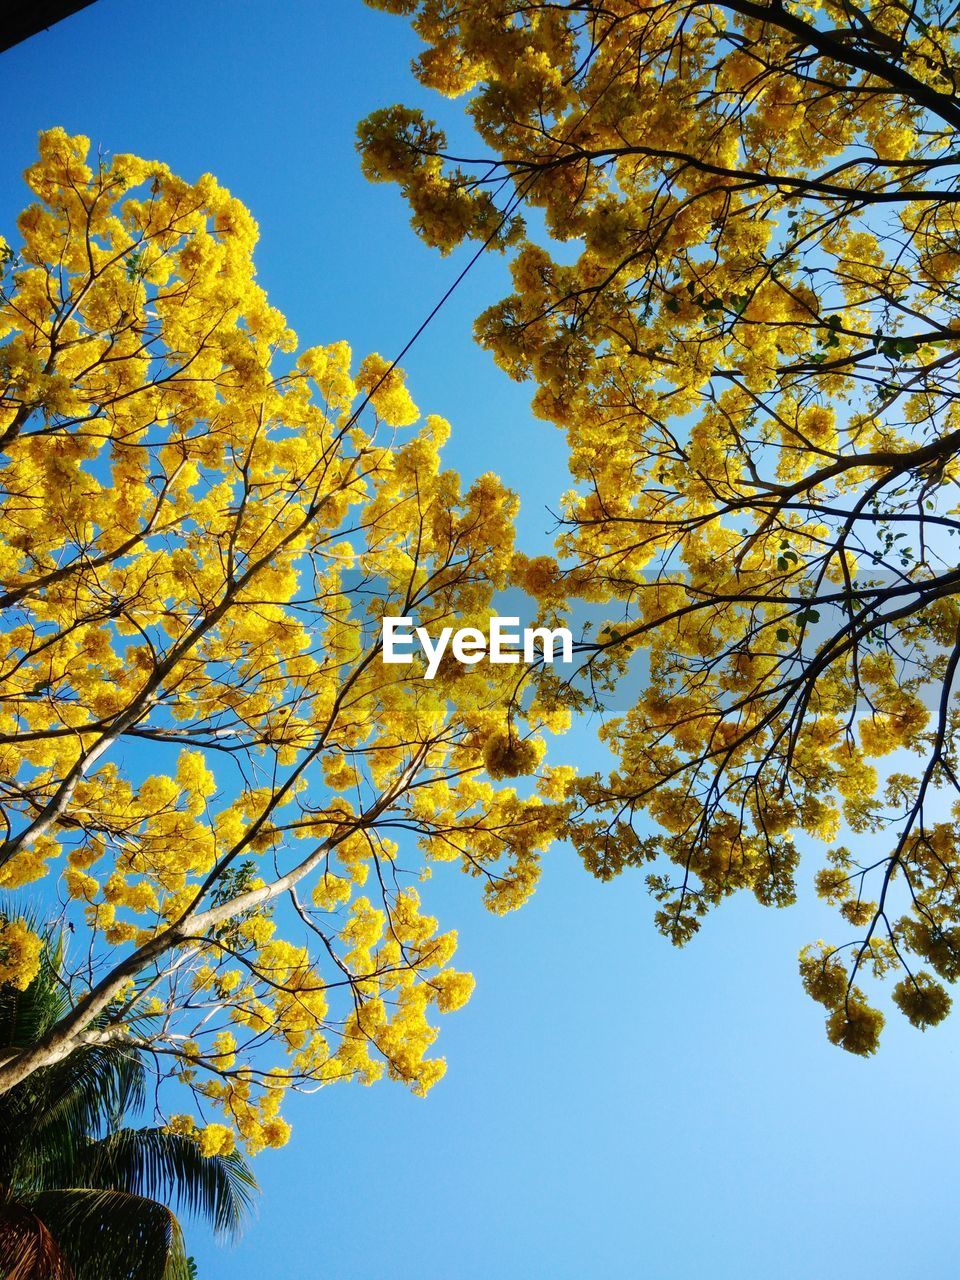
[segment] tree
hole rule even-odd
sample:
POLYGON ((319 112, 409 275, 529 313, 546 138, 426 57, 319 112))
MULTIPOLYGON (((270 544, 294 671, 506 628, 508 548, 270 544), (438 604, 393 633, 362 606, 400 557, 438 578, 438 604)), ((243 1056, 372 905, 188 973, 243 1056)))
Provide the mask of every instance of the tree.
POLYGON ((631 708, 603 728, 617 766, 576 783, 576 839, 588 868, 604 879, 629 866, 648 866, 659 926, 677 944, 689 939, 710 907, 744 888, 772 906, 794 901, 798 836, 828 844, 815 884, 855 935, 840 946, 815 945, 800 958, 804 985, 827 1009, 829 1038, 858 1054, 873 1052, 884 1018, 863 990, 867 977, 894 975, 893 1002, 920 1029, 943 1019, 960 966, 956 668, 960 659, 957 587, 960 307, 957 195, 960 110, 956 9, 944 4, 658 0, 576 0, 563 6, 512 0, 371 0, 374 6, 410 16, 427 46, 414 68, 421 83, 448 96, 468 94, 466 110, 487 151, 476 158, 452 154, 443 131, 417 111, 398 106, 375 112, 359 129, 367 177, 400 183, 420 238, 446 252, 470 237, 508 254, 514 291, 477 319, 476 336, 512 378, 535 382, 534 412, 565 430, 575 491, 565 504, 559 545, 570 593, 612 605, 610 626, 586 645, 587 672, 600 690, 641 669, 646 686, 631 708))
MULTIPOLYGON (((108 1272, 112 1280, 187 1280, 191 1274, 180 1227, 166 1200, 207 1218, 221 1233, 237 1230, 256 1183, 239 1155, 205 1157, 194 1140, 159 1128, 129 1128, 122 1124, 127 1113, 144 1105, 146 1072, 138 1052, 116 1043, 81 1047, 54 1065, 40 1069, 0 1098, 0 1265, 7 1280, 100 1280, 108 1272)), ((61 940, 44 938, 38 972, 23 991, 9 984, 0 986, 0 1043, 5 1048, 30 1046, 62 1016, 69 1004, 61 940)))
MULTIPOLYGON (((253 278, 256 225, 247 210, 208 175, 187 184, 162 165, 124 154, 86 164, 88 141, 54 130, 41 136, 39 160, 25 176, 37 200, 19 217, 22 248, 7 247, 0 306, 1 450, 0 782, 5 828, 0 846, 0 889, 39 884, 81 940, 69 978, 69 1005, 33 1046, 0 1053, 0 1093, 89 1045, 133 1045, 223 1114, 223 1121, 199 1126, 191 1113, 170 1117, 172 1132, 199 1136, 205 1154, 230 1154, 238 1134, 251 1152, 287 1140, 279 1108, 286 1089, 388 1074, 422 1093, 442 1074, 428 1014, 456 1009, 469 997, 473 979, 449 966, 457 938, 423 910, 412 879, 449 860, 482 881, 487 904, 499 913, 519 905, 535 886, 541 851, 563 819, 563 775, 545 770, 519 787, 494 783, 537 770, 544 726, 562 727, 563 711, 511 695, 517 676, 511 666, 446 664, 428 681, 421 658, 404 667, 381 662, 381 616, 406 615, 431 628, 449 618, 486 620, 494 589, 524 567, 513 551, 514 497, 490 474, 466 489, 438 461, 448 424, 433 416, 421 422, 398 369, 372 354, 352 374, 345 342, 295 352, 296 338, 253 278)), ((24 989, 36 976, 42 942, 14 913, 0 933, 0 979, 24 989)))

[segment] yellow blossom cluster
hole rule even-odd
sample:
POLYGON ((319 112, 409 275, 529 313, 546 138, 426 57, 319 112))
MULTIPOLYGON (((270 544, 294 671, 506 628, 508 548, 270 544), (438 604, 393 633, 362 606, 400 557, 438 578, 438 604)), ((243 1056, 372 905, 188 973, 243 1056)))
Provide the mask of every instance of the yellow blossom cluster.
MULTIPOLYGON (((44 883, 57 890, 96 975, 94 996, 65 1010, 60 1026, 79 1039, 91 1028, 137 1026, 181 1081, 223 1114, 206 1127, 177 1119, 209 1155, 285 1142, 280 1103, 288 1089, 348 1078, 369 1082, 385 1072, 422 1093, 442 1074, 430 1014, 455 1010, 469 997, 473 979, 450 966, 457 938, 426 913, 406 880, 432 861, 458 861, 497 912, 519 905, 535 887, 542 854, 563 825, 569 801, 547 770, 513 788, 489 780, 536 774, 546 729, 562 730, 564 717, 516 698, 515 682, 498 665, 446 668, 428 682, 422 661, 404 669, 381 662, 380 617, 405 612, 428 626, 451 617, 480 622, 515 570, 516 497, 489 473, 466 485, 440 461, 448 423, 419 415, 399 370, 376 354, 354 365, 343 341, 296 352, 297 339, 254 279, 255 221, 209 174, 188 183, 163 165, 123 154, 90 162, 88 140, 50 130, 25 177, 33 195, 0 281, 0 693, 0 771, 5 837, 0 846, 0 891, 44 883)), ((23 987, 36 969, 39 941, 21 919, 7 920, 0 935, 1 979, 23 987)))
MULTIPOLYGON (((373 112, 357 131, 367 178, 399 185, 420 238, 446 252, 466 239, 490 240, 507 255, 513 287, 476 319, 475 336, 509 377, 534 384, 533 412, 565 432, 573 487, 563 500, 558 566, 517 564, 547 608, 569 596, 612 606, 588 660, 589 690, 568 690, 568 706, 613 704, 601 735, 617 757, 612 772, 570 784, 580 803, 573 836, 590 871, 605 878, 630 865, 647 867, 661 930, 684 943, 712 906, 742 889, 775 906, 792 902, 799 847, 809 836, 833 846, 827 884, 854 939, 825 978, 803 975, 828 1007, 828 1036, 854 1053, 871 1052, 883 1021, 859 980, 898 973, 893 1001, 916 1026, 930 1026, 947 1010, 939 980, 952 973, 958 863, 938 821, 957 793, 957 504, 950 490, 960 477, 960 403, 955 378, 960 322, 957 186, 957 28, 945 11, 918 12, 871 0, 852 11, 838 0, 760 6, 620 0, 602 4, 538 5, 491 0, 369 0, 371 6, 406 16, 426 48, 413 69, 422 86, 462 100, 480 140, 474 163, 451 161, 445 134, 419 110, 397 104, 373 112), (839 838, 865 845, 848 865, 839 838), (835 872, 852 891, 836 900, 835 872)), ((491 774, 522 772, 522 740, 506 729, 486 747, 491 774)))
POLYGON ((8 984, 21 991, 25 991, 39 971, 43 945, 42 939, 23 918, 5 919, 0 918, 0 984, 8 984))

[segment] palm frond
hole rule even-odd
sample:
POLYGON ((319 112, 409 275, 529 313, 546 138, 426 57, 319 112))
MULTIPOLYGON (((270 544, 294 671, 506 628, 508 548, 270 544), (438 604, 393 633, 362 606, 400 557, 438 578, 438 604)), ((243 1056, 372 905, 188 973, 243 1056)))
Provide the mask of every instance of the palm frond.
POLYGON ((8 1280, 75 1280, 73 1273, 60 1247, 41 1218, 29 1209, 21 1205, 7 1203, 0 1206, 0 1273, 8 1280))
POLYGON ((240 1155, 204 1157, 193 1139, 158 1128, 124 1128, 88 1145, 81 1153, 74 1170, 78 1185, 124 1191, 137 1195, 155 1196, 175 1205, 177 1209, 211 1221, 219 1234, 236 1234, 244 1217, 250 1210, 257 1184, 251 1171, 240 1155))
POLYGON ((140 1111, 145 1101, 145 1069, 139 1054, 129 1046, 114 1044, 85 1046, 76 1050, 58 1064, 44 1070, 46 1091, 50 1098, 50 1123, 62 1122, 81 1128, 85 1137, 118 1123, 128 1111, 140 1111))
POLYGON ((35 1071, 26 1081, 0 1097, 0 1176, 10 1185, 39 1190, 46 1186, 71 1184, 76 1159, 92 1138, 115 1126, 126 1111, 140 1109, 144 1098, 144 1067, 138 1055, 126 1047, 112 1045, 97 1045, 80 1048, 59 1063, 35 1071))
POLYGON ((189 1280, 189 1269, 181 1230, 175 1216, 168 1207, 154 1200, 120 1191, 68 1188, 37 1193, 24 1199, 23 1203, 43 1221, 71 1267, 73 1280, 168 1280, 189 1280))

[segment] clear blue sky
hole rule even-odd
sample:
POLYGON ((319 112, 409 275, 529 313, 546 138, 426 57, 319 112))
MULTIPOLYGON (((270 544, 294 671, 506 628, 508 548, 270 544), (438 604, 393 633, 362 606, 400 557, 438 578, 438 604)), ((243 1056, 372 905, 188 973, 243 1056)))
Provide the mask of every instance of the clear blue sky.
MULTIPOLYGON (((442 1021, 448 1077, 422 1102, 395 1085, 334 1088, 288 1105, 295 1128, 290 1146, 256 1161, 263 1190, 258 1217, 236 1249, 220 1250, 197 1228, 189 1236, 204 1280, 659 1280, 863 1277, 938 1280, 957 1275, 954 1209, 960 1113, 956 1076, 960 1018, 923 1036, 891 1017, 878 1059, 853 1059, 826 1044, 819 1010, 800 991, 795 958, 800 945, 837 926, 808 897, 797 908, 774 914, 744 900, 724 908, 684 953, 656 936, 640 876, 599 886, 562 847, 549 857, 542 887, 527 909, 503 920, 484 915, 474 886, 452 870, 432 881, 430 903, 461 930, 460 961, 478 976, 477 993, 464 1011, 442 1021)), ((169 0, 154 4, 100 0, 92 8, 0 58, 3 152, 0 229, 11 236, 38 130, 58 123, 99 145, 163 160, 187 178, 210 170, 251 207, 260 224, 259 278, 307 344, 347 338, 358 352, 395 353, 460 266, 418 246, 395 189, 364 184, 353 147, 354 123, 374 107, 415 97, 407 63, 415 50, 405 23, 352 0, 169 0)), ((470 340, 471 319, 499 288, 501 267, 492 262, 477 269, 405 362, 417 402, 455 423, 448 457, 467 474, 496 468, 523 494, 526 545, 547 545, 546 510, 567 484, 561 437, 528 414, 528 391, 507 382, 470 340)), ((567 739, 565 751, 588 762, 596 752, 586 724, 567 739)))

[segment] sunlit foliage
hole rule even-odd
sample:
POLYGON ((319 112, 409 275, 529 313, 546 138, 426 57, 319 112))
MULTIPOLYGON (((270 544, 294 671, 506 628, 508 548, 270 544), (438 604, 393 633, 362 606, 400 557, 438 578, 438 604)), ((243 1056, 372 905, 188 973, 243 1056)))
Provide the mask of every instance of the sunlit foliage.
POLYGON ((921 1029, 944 1018, 960 965, 956 667, 960 656, 957 594, 960 311, 958 202, 960 102, 956 9, 939 3, 577 0, 559 6, 514 0, 370 0, 377 7, 410 16, 427 48, 413 68, 422 84, 464 101, 481 142, 466 157, 420 112, 396 105, 374 113, 359 129, 367 177, 401 184, 420 237, 445 252, 471 237, 508 254, 514 291, 478 317, 476 335, 510 377, 535 383, 534 412, 566 432, 572 479, 559 546, 568 592, 611 604, 612 627, 592 643, 591 675, 622 687, 627 668, 644 673, 644 691, 602 731, 618 762, 610 774, 580 780, 575 835, 587 867, 605 879, 629 865, 648 865, 659 927, 678 944, 692 936, 710 907, 743 888, 773 906, 793 902, 799 837, 815 837, 829 847, 815 883, 854 934, 840 946, 818 944, 801 957, 804 985, 827 1008, 830 1039, 857 1053, 873 1052, 884 1020, 864 991, 866 977, 893 974, 895 1004, 921 1029))
POLYGON ((41 943, 14 905, 31 894, 70 926, 68 1007, 33 1047, 0 1054, 0 1091, 89 1043, 129 1043, 193 1089, 201 1110, 169 1117, 171 1132, 196 1136, 208 1156, 284 1143, 289 1129, 279 1110, 286 1089, 389 1074, 422 1094, 443 1072, 430 1015, 463 1005, 473 980, 451 966, 457 935, 424 910, 414 882, 432 862, 453 861, 481 882, 488 907, 502 913, 525 901, 538 878, 539 856, 564 814, 561 779, 548 773, 495 787, 484 774, 488 742, 510 741, 527 774, 537 766, 544 715, 510 697, 517 673, 509 667, 449 665, 428 684, 419 666, 385 666, 380 659, 380 617, 386 611, 431 623, 488 618, 493 591, 512 573, 515 498, 490 474, 466 487, 439 463, 447 423, 419 416, 399 371, 375 354, 354 365, 345 342, 303 349, 253 276, 256 226, 248 211, 209 175, 189 184, 159 164, 123 154, 87 161, 88 141, 54 130, 41 136, 39 159, 25 175, 34 196, 5 252, 0 311, 0 580, 0 888, 10 904, 0 936, 0 980, 25 989, 37 972, 41 943))

